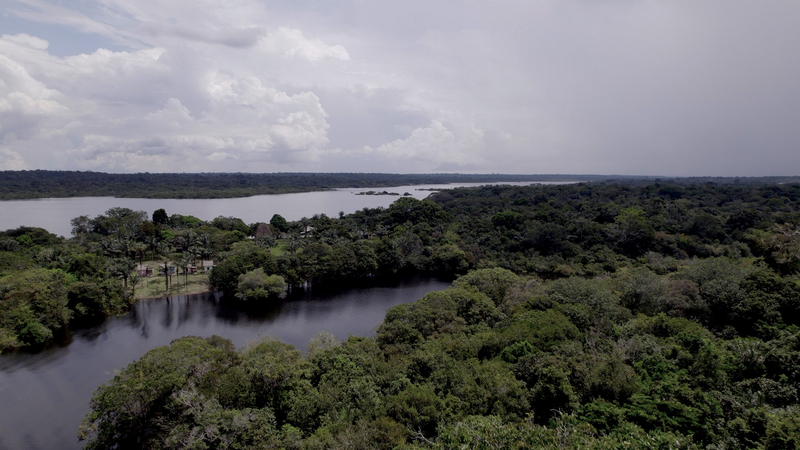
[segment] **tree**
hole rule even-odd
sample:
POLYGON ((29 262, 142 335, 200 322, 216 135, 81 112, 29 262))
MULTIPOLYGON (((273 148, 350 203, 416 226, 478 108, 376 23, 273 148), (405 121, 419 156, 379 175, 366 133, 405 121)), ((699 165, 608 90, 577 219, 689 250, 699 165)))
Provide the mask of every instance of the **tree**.
POLYGON ((276 298, 282 299, 286 297, 288 286, 283 277, 276 275, 266 275, 261 267, 239 276, 236 297, 245 301, 261 301, 276 298))
POLYGON ((655 231, 643 210, 632 207, 623 210, 614 219, 615 222, 611 229, 611 236, 621 251, 630 255, 637 256, 642 254, 648 250, 655 238, 655 231))
POLYGON ((284 232, 288 231, 288 224, 285 218, 278 214, 274 214, 270 221, 270 225, 275 228, 280 232, 284 232))
POLYGON ((138 258, 139 264, 143 264, 143 259, 146 253, 148 246, 145 242, 136 242, 131 245, 131 249, 135 254, 138 258))
POLYGON ((60 270, 34 269, 0 278, 0 351, 30 345, 41 345, 53 338, 55 332, 66 326, 72 315, 68 305, 65 273, 60 270))
POLYGON ((257 246, 262 249, 267 250, 273 247, 277 244, 277 240, 274 236, 270 235, 262 235, 256 237, 254 241, 257 246))
POLYGON ((295 234, 291 234, 288 239, 286 245, 287 250, 293 255, 300 249, 303 247, 305 243, 302 238, 301 238, 295 234))
POLYGON ((460 277, 454 282, 454 286, 462 286, 466 285, 473 286, 488 296, 498 305, 503 301, 506 293, 512 286, 520 281, 519 277, 512 272, 508 270, 500 268, 493 268, 489 269, 481 269, 469 272, 469 273, 460 277))
POLYGON ((188 271, 189 273, 188 267, 193 264, 195 259, 194 255, 187 251, 182 253, 179 262, 184 273, 185 282, 185 286, 188 286, 188 271))
POLYGON ((167 225, 170 221, 169 217, 166 212, 165 209, 161 208, 154 211, 152 217, 152 222, 157 225, 167 225))
POLYGON ((70 222, 72 226, 72 232, 73 236, 76 236, 88 234, 92 231, 91 221, 88 216, 82 215, 71 220, 70 222))
POLYGON ((140 276, 139 278, 138 274, 134 273, 130 278, 129 283, 130 289, 131 287, 131 293, 130 291, 131 298, 135 298, 136 287, 140 281, 140 276))
POLYGON ((165 280, 165 290, 169 290, 169 264, 171 260, 171 251, 172 249, 170 244, 166 242, 160 242, 157 246, 155 252, 158 256, 160 262, 163 263, 164 268, 165 280))
POLYGON ((74 313, 74 318, 78 320, 96 320, 110 314, 111 310, 102 289, 96 283, 79 281, 69 285, 67 290, 68 306, 74 313))
POLYGON ((116 258, 110 261, 107 266, 107 269, 112 275, 123 279, 125 288, 128 288, 128 280, 136 266, 136 262, 132 260, 124 257, 122 258, 116 258))
POLYGON ((84 420, 80 430, 80 438, 89 440, 85 448, 89 449, 108 448, 165 448, 167 437, 177 425, 168 427, 163 426, 182 412, 190 415, 191 405, 183 402, 181 392, 194 386, 212 382, 236 360, 233 344, 217 336, 208 338, 186 337, 175 340, 169 345, 152 350, 118 374, 106 385, 101 386, 94 395, 91 401, 92 410, 84 420))

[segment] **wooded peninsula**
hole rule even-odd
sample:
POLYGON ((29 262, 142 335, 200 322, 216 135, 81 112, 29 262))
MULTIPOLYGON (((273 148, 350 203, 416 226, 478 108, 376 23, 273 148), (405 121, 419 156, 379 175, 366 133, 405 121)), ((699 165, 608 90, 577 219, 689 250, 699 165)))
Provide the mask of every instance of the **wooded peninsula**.
POLYGON ((246 224, 233 216, 204 221, 192 216, 114 208, 99 217, 75 217, 71 240, 28 226, 0 233, 0 351, 43 348, 70 327, 128 311, 141 281, 133 268, 146 259, 164 266, 163 284, 180 283, 179 269, 171 280, 169 265, 184 269, 198 260, 214 260, 207 283, 244 307, 272 304, 297 288, 424 272, 454 278, 451 288, 390 309, 374 337, 351 337, 343 342, 322 331, 302 350, 265 337, 238 350, 222 337, 186 337, 150 351, 96 391, 80 433, 88 448, 532 448, 799 448, 800 437, 800 183, 774 180, 655 180, 637 179, 545 186, 489 186, 439 191, 424 201, 401 196, 388 208, 368 208, 338 217, 319 215, 292 222, 275 215, 269 223, 246 224))

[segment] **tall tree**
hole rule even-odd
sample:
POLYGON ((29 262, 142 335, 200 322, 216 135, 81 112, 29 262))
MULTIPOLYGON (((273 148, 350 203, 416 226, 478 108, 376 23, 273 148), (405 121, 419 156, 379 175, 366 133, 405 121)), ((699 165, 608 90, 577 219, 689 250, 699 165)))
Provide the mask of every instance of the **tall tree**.
POLYGON ((169 270, 169 264, 171 260, 171 245, 167 242, 160 242, 156 248, 157 256, 159 261, 163 264, 165 277, 165 289, 169 290, 170 283, 169 270))
POLYGON ((161 208, 154 211, 152 216, 152 220, 154 224, 159 225, 165 225, 169 223, 169 217, 164 209, 161 208))

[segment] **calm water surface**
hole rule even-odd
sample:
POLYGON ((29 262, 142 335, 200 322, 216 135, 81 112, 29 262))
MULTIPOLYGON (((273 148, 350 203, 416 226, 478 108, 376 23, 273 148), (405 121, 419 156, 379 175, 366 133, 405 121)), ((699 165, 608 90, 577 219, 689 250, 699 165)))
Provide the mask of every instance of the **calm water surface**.
POLYGON ((0 449, 77 449, 81 446, 77 439, 77 430, 88 409, 88 403, 95 389, 112 378, 117 370, 123 368, 150 350, 183 336, 192 335, 207 337, 215 334, 231 340, 238 348, 261 335, 273 335, 303 351, 310 339, 320 330, 327 330, 340 339, 346 339, 348 335, 363 336, 373 335, 375 327, 381 323, 387 309, 392 306, 417 300, 429 291, 445 289, 450 283, 434 279, 414 278, 393 284, 328 292, 315 291, 266 311, 256 312, 244 311, 210 293, 143 301, 128 315, 111 319, 96 327, 75 332, 70 344, 35 354, 0 355, 0 449))
MULTIPOLYGON (((484 185, 488 183, 462 183, 456 184, 421 185, 390 187, 341 189, 329 191, 274 195, 265 195, 241 198, 221 199, 154 199, 99 197, 58 198, 44 199, 0 201, 0 230, 12 229, 21 226, 41 227, 55 234, 70 237, 71 233, 70 220, 81 215, 86 215, 92 218, 104 213, 112 207, 123 207, 138 211, 146 211, 150 216, 155 209, 164 208, 168 214, 192 215, 207 221, 219 216, 231 216, 240 218, 246 223, 269 222, 273 214, 279 214, 290 221, 323 213, 336 218, 341 210, 348 214, 364 208, 387 207, 400 197, 391 195, 355 195, 360 192, 375 191, 385 191, 401 194, 408 193, 415 198, 422 199, 431 194, 430 188, 443 189, 484 185)), ((565 184, 561 182, 534 183, 528 182, 509 182, 502 184, 515 185, 546 184, 565 184)))

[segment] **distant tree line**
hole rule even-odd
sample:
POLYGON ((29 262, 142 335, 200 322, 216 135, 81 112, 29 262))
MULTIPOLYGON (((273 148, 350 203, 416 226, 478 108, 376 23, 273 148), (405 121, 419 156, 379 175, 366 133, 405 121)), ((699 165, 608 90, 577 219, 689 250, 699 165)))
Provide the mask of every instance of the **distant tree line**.
POLYGON ((317 191, 336 188, 377 187, 406 185, 475 182, 520 181, 590 181, 604 178, 597 176, 516 175, 426 174, 312 173, 153 173, 115 174, 95 172, 34 170, 30 171, 0 171, 0 200, 60 197, 107 196, 126 198, 231 198, 258 195, 317 191))

